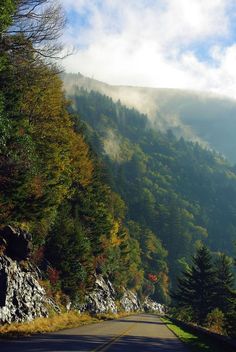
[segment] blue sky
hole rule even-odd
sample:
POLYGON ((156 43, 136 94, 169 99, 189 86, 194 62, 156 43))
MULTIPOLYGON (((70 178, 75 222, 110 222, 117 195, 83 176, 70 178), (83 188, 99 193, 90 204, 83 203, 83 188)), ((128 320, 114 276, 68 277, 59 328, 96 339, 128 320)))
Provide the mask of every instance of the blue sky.
POLYGON ((236 0, 230 0, 72 0, 64 0, 63 4, 68 17, 68 24, 64 37, 66 46, 75 48, 75 54, 67 58, 64 63, 67 72, 80 72, 85 75, 113 84, 176 88, 204 90, 230 96, 236 99, 236 0))

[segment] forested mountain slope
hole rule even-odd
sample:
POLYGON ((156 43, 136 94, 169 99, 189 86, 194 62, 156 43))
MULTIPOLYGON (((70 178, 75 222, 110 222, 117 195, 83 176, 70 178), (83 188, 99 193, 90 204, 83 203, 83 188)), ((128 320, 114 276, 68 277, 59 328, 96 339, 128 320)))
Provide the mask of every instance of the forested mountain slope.
POLYGON ((235 150, 236 148, 235 136, 236 124, 236 101, 229 98, 203 92, 174 89, 149 88, 125 86, 115 86, 106 84, 90 78, 85 77, 80 74, 63 74, 63 79, 65 88, 68 94, 74 94, 77 87, 83 87, 89 90, 94 90, 111 97, 116 101, 120 99, 122 103, 129 107, 133 107, 143 113, 147 114, 151 125, 158 130, 165 131, 170 128, 177 137, 182 136, 187 140, 198 141, 203 145, 220 152, 233 162, 236 162, 235 150))
POLYGON ((199 144, 176 138, 170 130, 164 133, 151 129, 146 116, 133 109, 129 109, 119 103, 114 103, 110 98, 93 91, 89 92, 83 89, 78 89, 75 94, 70 96, 74 112, 79 113, 80 118, 86 124, 87 138, 100 156, 109 170, 107 177, 114 190, 119 193, 125 202, 128 211, 126 222, 132 236, 142 243, 143 239, 143 233, 153 233, 157 241, 161 240, 168 253, 168 261, 170 273, 173 282, 179 269, 187 265, 188 259, 200 241, 206 243, 212 251, 223 251, 230 255, 234 253, 234 243, 236 235, 236 177, 235 168, 218 154, 202 148, 199 144))
MULTIPOLYGON (((55 41, 59 36, 64 20, 60 5, 48 0, 36 1, 23 1, 15 2, 10 0, 1 6, 0 21, 0 200, 0 229, 8 225, 30 232, 33 238, 31 262, 40 266, 43 271, 43 283, 47 289, 47 293, 63 305, 68 297, 74 301, 82 301, 86 293, 93 288, 96 273, 100 273, 111 278, 118 292, 127 287, 140 291, 140 296, 147 295, 150 291, 146 292, 148 271, 144 272, 144 262, 149 253, 144 249, 142 253, 139 242, 132 237, 124 223, 125 213, 125 205, 119 195, 113 192, 104 179, 104 172, 95 154, 85 140, 80 124, 67 111, 68 103, 65 99, 57 68, 51 59, 58 53, 58 47, 55 41), (15 27, 13 31, 9 29, 10 24, 15 27)), ((4 239, 0 236, 0 257, 6 250, 4 239)), ((166 250, 158 256, 165 262, 166 250)))
MULTIPOLYGON (((128 109, 119 102, 115 103, 109 98, 96 92, 76 89, 70 96, 72 108, 65 98, 58 69, 51 59, 61 51, 55 40, 59 37, 64 21, 60 6, 48 0, 15 2, 8 0, 0 15, 0 223, 0 229, 8 225, 31 233, 33 238, 31 261, 43 270, 43 283, 48 293, 62 305, 69 299, 74 302, 83 301, 87 292, 93 288, 96 273, 109 277, 120 295, 128 288, 138 292, 141 299, 150 295, 159 301, 168 302, 169 276, 173 287, 178 270, 187 266, 191 255, 201 242, 207 243, 213 251, 223 251, 232 256, 236 229, 236 180, 235 169, 217 154, 203 149, 198 145, 175 137, 172 132, 163 133, 154 128, 147 116, 133 109, 128 109)), ((6 252, 6 243, 1 235, 0 242, 0 256, 6 252)))

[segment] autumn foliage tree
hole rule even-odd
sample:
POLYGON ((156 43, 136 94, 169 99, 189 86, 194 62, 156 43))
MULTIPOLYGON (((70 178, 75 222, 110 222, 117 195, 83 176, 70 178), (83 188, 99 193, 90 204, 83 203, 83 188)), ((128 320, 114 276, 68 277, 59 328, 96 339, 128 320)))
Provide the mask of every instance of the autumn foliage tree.
POLYGON ((144 275, 141 263, 141 250, 137 240, 133 238, 125 224, 125 206, 122 200, 105 182, 103 166, 86 142, 81 130, 80 120, 79 116, 71 116, 68 112, 68 103, 64 96, 62 83, 58 75, 58 70, 52 62, 52 57, 57 56, 60 50, 59 36, 65 22, 61 7, 52 0, 18 0, 13 3, 9 0, 1 13, 2 22, 0 44, 5 59, 0 71, 0 89, 2 93, 2 111, 0 125, 2 133, 0 141, 0 225, 11 224, 32 231, 34 242, 34 253, 32 257, 44 270, 48 280, 54 288, 60 288, 74 300, 81 299, 86 291, 92 287, 95 272, 111 277, 118 290, 122 291, 124 286, 139 289, 142 285, 144 275))

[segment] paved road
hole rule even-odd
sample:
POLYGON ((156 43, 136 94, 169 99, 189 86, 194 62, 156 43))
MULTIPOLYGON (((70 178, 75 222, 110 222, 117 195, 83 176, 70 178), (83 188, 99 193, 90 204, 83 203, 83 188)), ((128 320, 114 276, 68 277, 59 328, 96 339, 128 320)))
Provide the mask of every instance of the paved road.
POLYGON ((0 340, 0 352, 83 352, 87 351, 94 352, 156 352, 188 352, 188 350, 160 320, 157 316, 149 314, 140 314, 112 321, 107 321, 102 323, 89 325, 78 328, 65 330, 55 333, 40 335, 30 338, 26 338, 12 341, 0 340))

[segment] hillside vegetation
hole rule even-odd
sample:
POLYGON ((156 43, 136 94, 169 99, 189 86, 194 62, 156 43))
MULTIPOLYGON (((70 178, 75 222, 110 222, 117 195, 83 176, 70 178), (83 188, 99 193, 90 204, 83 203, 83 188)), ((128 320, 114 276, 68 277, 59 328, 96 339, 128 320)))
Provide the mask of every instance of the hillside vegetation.
MULTIPOLYGON (((43 270, 42 284, 58 304, 65 305, 71 299, 73 303, 82 302, 87 292, 93 289, 95 273, 102 274, 112 280, 118 296, 122 294, 125 287, 137 292, 141 300, 150 295, 159 302, 170 303, 169 289, 181 289, 177 277, 182 269, 187 275, 191 269, 191 256, 205 243, 216 258, 221 257, 218 252, 224 252, 233 258, 236 229, 236 169, 216 153, 204 149, 198 144, 175 137, 171 130, 165 133, 152 128, 146 115, 139 112, 96 92, 78 89, 66 99, 63 90, 58 68, 52 63, 54 57, 60 54, 60 46, 57 41, 64 22, 60 7, 51 0, 7 0, 4 5, 0 5, 0 207, 0 227, 11 225, 31 232, 33 236, 33 251, 31 260, 43 270)), ((233 294, 226 297, 231 300, 230 313, 234 322, 235 314, 231 307, 236 305, 233 294)), ((225 262, 231 271, 231 258, 225 262)), ((4 242, 0 249, 0 255, 4 254, 4 242)), ((233 291, 232 279, 229 288, 233 291)), ((224 295, 219 293, 218 298, 224 295)))
POLYGON ((110 97, 115 101, 119 100, 125 105, 148 115, 149 124, 156 130, 166 131, 169 129, 179 138, 181 136, 187 140, 200 142, 204 146, 219 152, 232 162, 236 163, 235 148, 235 136, 234 132, 236 128, 236 100, 221 96, 205 92, 163 88, 155 88, 128 86, 121 86, 109 85, 91 78, 86 77, 80 74, 67 74, 62 75, 65 89, 68 94, 74 95, 78 87, 87 89, 89 91, 93 90, 110 97))
POLYGON ((1 40, 0 94, 1 98, 0 127, 0 227, 10 224, 32 232, 34 245, 32 260, 44 270, 46 290, 63 303, 67 294, 74 300, 82 301, 86 291, 92 288, 95 271, 111 275, 118 290, 125 286, 137 289, 141 288, 144 275, 140 257, 140 247, 136 240, 131 237, 127 228, 124 224, 125 206, 119 195, 113 192, 104 179, 102 166, 85 139, 78 122, 67 112, 68 104, 62 90, 62 83, 58 75, 58 70, 52 62, 52 57, 57 54, 58 47, 55 43, 50 46, 58 36, 61 29, 62 20, 59 7, 49 0, 15 1, 9 0, 1 9, 1 40), (11 32, 10 24, 14 25, 15 30, 11 32), (35 21, 34 13, 38 14, 35 21))
POLYGON ((206 243, 214 252, 223 251, 230 255, 234 253, 234 243, 236 231, 236 177, 235 168, 218 154, 209 151, 201 147, 198 143, 188 142, 181 138, 176 138, 171 131, 164 133, 153 130, 149 126, 147 117, 135 110, 124 107, 120 102, 114 103, 111 99, 96 92, 88 92, 82 89, 75 96, 71 97, 73 110, 77 112, 87 126, 87 137, 109 169, 108 177, 113 189, 121 195, 128 207, 128 219, 148 228, 161 239, 169 254, 169 262, 176 268, 177 263, 183 263, 191 254, 199 241, 206 243))

